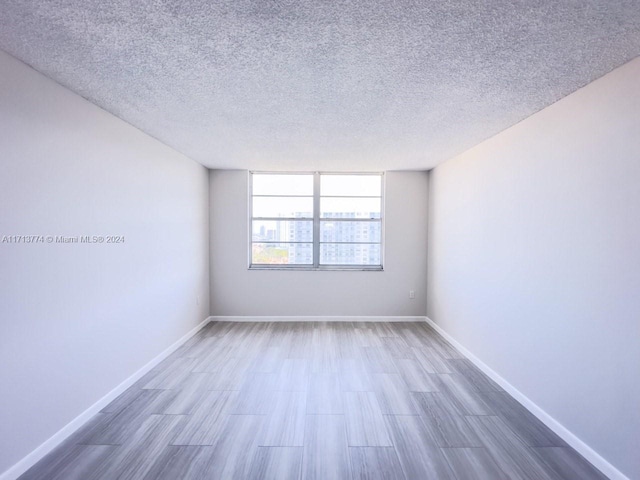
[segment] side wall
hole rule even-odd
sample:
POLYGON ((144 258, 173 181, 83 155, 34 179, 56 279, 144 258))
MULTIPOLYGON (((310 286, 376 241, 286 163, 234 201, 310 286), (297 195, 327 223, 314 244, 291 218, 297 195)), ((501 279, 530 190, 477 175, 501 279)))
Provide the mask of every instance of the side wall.
POLYGON ((48 79, 7 54, 0 52, 0 382, 2 386, 0 421, 0 474, 22 459, 127 378, 209 316, 208 247, 208 170, 48 79), (124 235, 124 244, 56 243, 55 236, 75 237, 85 235, 124 235), (2 237, 17 235, 53 235, 54 243, 15 243, 2 237))
POLYGON ((385 201, 385 263, 383 272, 329 271, 248 271, 248 173, 244 171, 210 171, 211 211, 211 261, 211 289, 212 315, 251 316, 424 316, 426 308, 426 283, 427 187, 428 177, 426 172, 390 172, 386 174, 385 201), (416 290, 416 299, 409 299, 409 290, 416 290))
POLYGON ((636 453, 640 431, 640 146, 640 59, 636 59, 504 132, 434 169, 430 174, 429 223, 428 316, 466 348, 605 459, 630 478, 640 478, 640 456, 636 453))

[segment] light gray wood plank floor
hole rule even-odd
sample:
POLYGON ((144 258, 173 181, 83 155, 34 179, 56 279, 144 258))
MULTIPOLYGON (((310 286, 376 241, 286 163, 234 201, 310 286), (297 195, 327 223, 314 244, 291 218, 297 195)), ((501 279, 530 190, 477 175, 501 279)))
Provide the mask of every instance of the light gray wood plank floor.
POLYGON ((606 478, 426 324, 405 322, 276 322, 270 323, 212 322, 19 478, 23 480, 182 479, 294 479, 470 479, 601 480, 606 478))

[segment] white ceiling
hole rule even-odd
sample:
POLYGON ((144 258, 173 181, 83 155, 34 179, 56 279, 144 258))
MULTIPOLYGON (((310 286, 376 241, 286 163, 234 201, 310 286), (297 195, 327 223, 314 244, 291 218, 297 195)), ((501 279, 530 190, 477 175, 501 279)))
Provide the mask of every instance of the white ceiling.
POLYGON ((428 169, 525 118, 640 54, 640 0, 440 0, 329 1, 325 0, 0 0, 0 47, 70 89, 208 167, 289 170, 363 170, 428 169))

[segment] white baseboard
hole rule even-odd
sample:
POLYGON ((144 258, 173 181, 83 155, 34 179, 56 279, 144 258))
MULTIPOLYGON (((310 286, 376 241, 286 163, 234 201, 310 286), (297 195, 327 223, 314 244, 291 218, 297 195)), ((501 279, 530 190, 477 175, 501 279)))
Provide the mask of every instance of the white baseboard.
POLYGON ((333 322, 424 322, 426 317, 422 316, 213 316, 209 318, 213 321, 242 322, 333 322))
POLYGON ((527 409, 580 454, 595 467, 612 480, 630 480, 626 476, 570 431, 502 377, 483 362, 438 325, 428 317, 425 317, 426 322, 463 354, 481 370, 499 385, 527 409))
POLYGON ((209 317, 158 355, 87 409, 47 440, 17 463, 0 475, 0 480, 15 480, 65 440, 122 393, 177 349, 207 324, 213 317, 209 317))

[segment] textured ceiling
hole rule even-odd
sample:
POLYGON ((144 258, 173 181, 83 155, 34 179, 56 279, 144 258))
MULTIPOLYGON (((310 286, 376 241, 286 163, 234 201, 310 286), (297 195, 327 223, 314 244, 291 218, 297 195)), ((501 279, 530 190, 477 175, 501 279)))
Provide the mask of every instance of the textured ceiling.
POLYGON ((213 0, 0 0, 0 47, 70 89, 204 165, 215 168, 361 170, 428 169, 508 127, 640 54, 640 0, 484 0, 380 0, 367 2, 352 0, 213 0))

